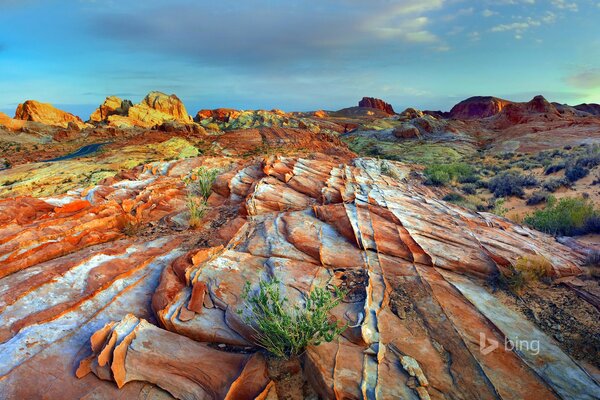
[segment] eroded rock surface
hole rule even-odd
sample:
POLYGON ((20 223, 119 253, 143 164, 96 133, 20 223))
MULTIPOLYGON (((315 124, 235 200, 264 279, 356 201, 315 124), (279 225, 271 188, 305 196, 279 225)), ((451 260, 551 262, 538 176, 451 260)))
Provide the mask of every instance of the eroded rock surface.
POLYGON ((28 100, 18 106, 16 110, 14 119, 20 120, 37 122, 50 125, 65 127, 72 123, 81 128, 85 126, 84 122, 78 117, 74 115, 58 109, 47 103, 43 103, 33 100, 28 100))
POLYGON ((384 101, 380 99, 369 97, 364 97, 358 102, 358 107, 367 108, 372 108, 380 110, 385 112, 388 114, 393 114, 395 113, 392 106, 384 101))
MULTIPOLYGON (((156 163, 109 178, 90 189, 44 199, 24 197, 0 201, 0 360, 0 398, 15 398, 278 398, 266 374, 264 359, 253 345, 253 332, 236 311, 245 311, 240 295, 245 282, 276 276, 290 300, 302 304, 306 294, 316 287, 336 286, 348 289, 346 298, 332 313, 337 320, 351 325, 337 341, 309 348, 304 359, 304 373, 312 386, 322 398, 491 399, 594 398, 600 385, 550 337, 522 315, 497 300, 484 283, 525 255, 541 255, 551 262, 553 279, 578 276, 583 255, 546 236, 490 214, 472 212, 435 198, 430 189, 408 180, 410 168, 392 162, 395 178, 382 173, 379 161, 315 155, 314 159, 276 156, 225 165, 213 186, 206 230, 186 233, 175 230, 127 237, 125 225, 133 219, 158 230, 182 225, 187 193, 182 181, 193 169, 210 161, 206 157, 156 163), (501 346, 486 355, 479 350, 482 335, 486 344, 518 339, 539 339, 540 351, 507 349, 501 346)), ((287 134, 287 145, 302 146, 302 131, 269 130, 246 133, 263 143, 287 134)))

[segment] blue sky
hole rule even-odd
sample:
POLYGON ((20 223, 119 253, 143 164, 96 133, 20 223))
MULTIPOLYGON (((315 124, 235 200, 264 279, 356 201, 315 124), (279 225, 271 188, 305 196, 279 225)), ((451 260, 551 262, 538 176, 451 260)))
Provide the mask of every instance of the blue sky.
POLYGON ((391 102, 398 111, 410 106, 426 109, 449 109, 454 103, 473 95, 493 95, 523 102, 540 93, 550 100, 568 103, 600 102, 600 0, 317 0, 224 0, 216 1, 194 0, 94 0, 0 0, 0 110, 13 115, 17 104, 29 98, 48 102, 86 118, 107 95, 117 95, 137 102, 149 91, 158 90, 179 95, 192 115, 201 108, 231 107, 244 109, 275 108, 289 110, 337 109, 355 104, 363 96, 379 97, 391 102))

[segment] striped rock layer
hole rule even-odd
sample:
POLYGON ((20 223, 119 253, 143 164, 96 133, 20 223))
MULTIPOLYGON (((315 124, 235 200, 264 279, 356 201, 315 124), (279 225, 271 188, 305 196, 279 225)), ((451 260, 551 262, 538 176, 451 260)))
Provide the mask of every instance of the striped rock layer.
POLYGON ((485 280, 511 268, 519 257, 538 254, 551 262, 553 279, 579 275, 581 255, 551 238, 490 214, 472 212, 436 199, 426 187, 409 183, 407 170, 399 164, 391 164, 392 173, 383 174, 376 160, 357 159, 347 165, 321 159, 272 157, 261 162, 236 166, 216 180, 209 202, 213 208, 235 210, 236 216, 219 229, 220 245, 209 247, 189 242, 189 234, 175 232, 155 238, 126 238, 122 233, 123 219, 136 215, 145 221, 176 221, 185 208, 185 191, 177 183, 189 170, 191 161, 167 163, 128 177, 58 199, 9 199, 0 203, 3 212, 0 221, 0 398, 160 398, 199 399, 277 398, 267 374, 265 359, 252 343, 253 331, 237 312, 245 310, 240 294, 245 283, 276 276, 291 302, 301 304, 312 289, 329 285, 349 289, 342 303, 333 310, 333 317, 350 326, 336 341, 309 348, 304 356, 304 375, 321 398, 354 399, 595 399, 600 391, 600 385, 550 337, 525 318, 501 303, 486 289, 485 280), (512 349, 492 344, 519 339, 538 339, 539 349, 512 349))

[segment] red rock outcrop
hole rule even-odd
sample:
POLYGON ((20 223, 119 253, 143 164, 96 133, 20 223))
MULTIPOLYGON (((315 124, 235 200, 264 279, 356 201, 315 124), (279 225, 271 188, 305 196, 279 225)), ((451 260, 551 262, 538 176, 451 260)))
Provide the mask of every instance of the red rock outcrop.
POLYGON ((33 100, 28 100, 23 103, 18 105, 14 118, 18 120, 31 121, 42 123, 48 125, 67 127, 69 123, 75 123, 78 127, 83 128, 85 125, 83 121, 78 117, 74 115, 58 109, 47 103, 43 103, 33 100))
POLYGON ((513 103, 511 101, 489 96, 475 96, 462 101, 453 107, 450 112, 450 117, 456 119, 473 119, 486 118, 497 114, 503 110, 508 105, 513 103))
POLYGON ((241 112, 238 110, 226 108, 212 109, 214 110, 205 109, 198 111, 194 121, 199 122, 207 118, 211 118, 216 121, 224 122, 228 122, 233 119, 240 115, 241 112))
POLYGON ((358 102, 358 107, 367 108, 372 108, 380 110, 385 112, 391 115, 395 114, 392 106, 384 101, 380 99, 369 97, 364 97, 358 102))

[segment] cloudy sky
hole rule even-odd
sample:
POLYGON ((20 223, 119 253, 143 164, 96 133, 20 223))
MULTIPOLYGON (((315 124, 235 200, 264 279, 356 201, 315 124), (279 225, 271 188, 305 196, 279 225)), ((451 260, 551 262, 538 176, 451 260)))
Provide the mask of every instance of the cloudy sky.
POLYGON ((201 108, 231 107, 246 109, 259 108, 293 110, 337 109, 355 104, 363 96, 382 97, 400 110, 408 106, 426 109, 449 109, 454 103, 472 95, 493 95, 514 100, 527 100, 540 92, 550 100, 569 103, 600 102, 600 0, 217 0, 0 0, 0 110, 12 114, 18 103, 30 98, 50 103, 85 117, 110 94, 138 101, 151 89, 179 95, 192 114, 201 108))

